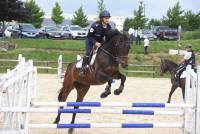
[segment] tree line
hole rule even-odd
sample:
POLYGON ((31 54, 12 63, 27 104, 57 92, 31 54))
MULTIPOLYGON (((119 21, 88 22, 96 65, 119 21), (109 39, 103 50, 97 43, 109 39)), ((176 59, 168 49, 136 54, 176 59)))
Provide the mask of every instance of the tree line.
POLYGON ((142 2, 141 1, 137 10, 134 10, 134 16, 131 18, 126 18, 125 22, 124 23, 124 30, 126 31, 130 28, 139 28, 137 27, 144 28, 150 28, 153 26, 159 26, 163 25, 168 26, 172 28, 178 28, 179 25, 181 25, 183 29, 188 31, 198 29, 200 28, 200 12, 196 13, 195 13, 190 10, 187 11, 182 9, 179 2, 176 3, 173 7, 168 9, 166 15, 164 16, 160 19, 149 19, 145 16, 144 7, 144 3, 142 2))
MULTIPOLYGON (((200 12, 196 13, 195 13, 190 10, 187 11, 182 9, 179 2, 176 3, 173 7, 168 9, 166 15, 164 16, 160 19, 150 19, 146 16, 145 15, 144 6, 144 2, 140 2, 138 9, 134 10, 133 17, 131 18, 126 18, 124 23, 123 30, 126 31, 130 28, 151 28, 151 26, 155 26, 164 25, 168 26, 172 28, 177 28, 180 24, 184 30, 192 30, 199 29, 200 27, 200 12)), ((44 17, 44 11, 36 4, 35 0, 26 0, 24 3, 19 0, 1 0, 0 3, 0 21, 2 22, 16 20, 20 22, 32 23, 36 28, 40 28, 42 24, 44 17)), ((84 12, 83 8, 81 5, 75 12, 72 19, 72 24, 78 25, 82 27, 86 27, 88 25, 87 16, 84 12)), ((62 15, 63 12, 58 2, 57 1, 52 9, 52 14, 51 18, 53 22, 57 25, 62 24, 65 18, 62 15)), ((104 0, 97 0, 97 13, 98 13, 106 9, 106 4, 105 6, 104 0)))
MULTIPOLYGON (((35 1, 36 0, 26 0, 26 2, 21 2, 21 0, 1 0, 0 3, 0 22, 2 22, 4 26, 4 23, 6 21, 10 22, 10 21, 14 20, 19 22, 32 23, 36 28, 40 28, 42 25, 42 24, 44 17, 44 11, 39 7, 35 1)), ((78 25, 82 27, 84 27, 88 26, 87 16, 85 14, 83 10, 83 9, 82 5, 77 11, 76 10, 73 16, 72 23, 73 24, 78 25)), ((52 10, 52 14, 51 18, 53 22, 57 25, 62 24, 65 18, 62 15, 63 11, 62 11, 61 7, 58 2, 56 2, 52 10)), ((97 6, 98 10, 97 11, 98 13, 105 9, 105 7, 104 0, 97 0, 98 8, 97 6)))

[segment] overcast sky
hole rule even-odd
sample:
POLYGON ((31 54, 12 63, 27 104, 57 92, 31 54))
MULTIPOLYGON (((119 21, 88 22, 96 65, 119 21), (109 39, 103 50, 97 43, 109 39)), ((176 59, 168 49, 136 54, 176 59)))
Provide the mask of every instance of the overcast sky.
MULTIPOLYGON (((56 1, 60 4, 62 9, 64 13, 70 14, 74 14, 75 11, 81 6, 83 6, 84 12, 91 15, 97 14, 97 0, 35 0, 38 5, 46 12, 44 13, 51 13, 53 7, 56 1)), ((133 16, 133 11, 138 8, 139 2, 139 0, 104 0, 106 7, 106 9, 110 11, 112 16, 133 16)), ((178 0, 143 0, 145 4, 145 13, 147 17, 152 18, 162 18, 162 16, 167 14, 166 13, 168 8, 174 6, 174 5, 178 0)), ((200 0, 180 0, 179 1, 181 5, 182 9, 189 10, 191 10, 196 13, 200 11, 200 0)))

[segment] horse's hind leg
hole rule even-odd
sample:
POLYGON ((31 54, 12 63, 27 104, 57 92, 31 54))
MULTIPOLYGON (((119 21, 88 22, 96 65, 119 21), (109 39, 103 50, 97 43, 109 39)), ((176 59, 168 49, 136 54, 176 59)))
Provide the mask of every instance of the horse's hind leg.
POLYGON ((175 90, 175 88, 176 90, 178 86, 173 84, 171 88, 171 91, 170 91, 167 103, 170 103, 171 101, 171 97, 175 90))
MULTIPOLYGON (((86 94, 87 93, 90 86, 84 85, 77 83, 75 87, 76 87, 77 91, 77 98, 76 102, 82 102, 86 94)), ((76 115, 76 113, 73 113, 72 120, 71 119, 71 124, 74 124, 76 115)), ((72 128, 71 127, 68 131, 68 134, 72 134, 74 129, 72 128)), ((79 107, 78 106, 76 107, 75 105, 74 109, 78 109, 79 107)))
MULTIPOLYGON (((63 102, 66 101, 67 98, 72 89, 73 89, 72 86, 63 86, 63 89, 62 87, 58 96, 58 100, 59 102, 63 102)), ((62 113, 58 113, 58 114, 54 122, 55 123, 59 123, 61 114, 62 113)), ((63 107, 58 107, 61 109, 63 109, 63 107)))
POLYGON ((121 83, 119 88, 114 91, 115 96, 116 95, 119 95, 121 92, 122 94, 122 92, 124 88, 124 84, 126 80, 126 76, 122 74, 119 72, 118 73, 118 74, 113 77, 116 79, 121 79, 121 83))

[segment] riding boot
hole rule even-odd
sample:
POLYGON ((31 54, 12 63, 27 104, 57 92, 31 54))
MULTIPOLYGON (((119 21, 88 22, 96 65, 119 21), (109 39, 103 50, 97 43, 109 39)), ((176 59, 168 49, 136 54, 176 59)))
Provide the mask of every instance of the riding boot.
POLYGON ((88 64, 89 64, 89 56, 84 56, 83 59, 82 63, 82 67, 79 72, 79 76, 84 77, 86 73, 86 69, 88 64))

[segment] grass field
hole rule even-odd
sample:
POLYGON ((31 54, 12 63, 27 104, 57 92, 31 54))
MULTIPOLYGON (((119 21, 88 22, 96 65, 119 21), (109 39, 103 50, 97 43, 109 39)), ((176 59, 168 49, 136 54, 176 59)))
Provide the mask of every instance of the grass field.
MULTIPOLYGON (((0 55, 0 59, 17 59, 19 53, 20 54, 24 54, 22 55, 28 59, 32 59, 35 61, 57 61, 58 56, 61 54, 63 55, 63 61, 68 62, 72 62, 76 60, 76 55, 79 54, 84 55, 85 44, 84 40, 59 40, 37 39, 12 39, 8 41, 18 44, 17 45, 17 49, 8 51, 6 52, 1 52, 0 55)), ((173 61, 178 62, 182 57, 177 55, 173 56, 168 54, 169 49, 184 49, 185 45, 189 44, 190 42, 193 46, 194 51, 199 54, 200 50, 200 39, 197 39, 193 40, 181 40, 180 42, 176 41, 151 41, 150 43, 149 52, 148 56, 143 54, 144 49, 143 44, 139 46, 136 46, 134 42, 131 46, 131 49, 129 55, 129 63, 136 64, 158 65, 160 64, 160 57, 162 57, 173 60, 173 61)), ((137 70, 150 70, 153 68, 142 68, 144 67, 136 68, 135 67, 132 69, 137 70)), ((55 64, 48 65, 53 67, 57 67, 57 64, 53 63, 55 64)), ((199 59, 197 56, 197 61, 199 64, 199 59)), ((9 65, 7 64, 9 63, 4 63, 4 65, 9 65)), ((158 73, 158 71, 160 70, 156 69, 158 73)), ((43 72, 47 72, 48 71, 43 71, 43 72)), ((1 66, 3 63, 0 64, 1 66)))
MULTIPOLYGON (((14 42, 18 44, 18 48, 15 50, 10 51, 2 53, 2 51, 0 54, 0 58, 9 59, 16 59, 17 55, 21 52, 25 57, 34 59, 35 60, 44 60, 55 61, 60 53, 64 55, 64 60, 70 61, 74 60, 77 54, 83 54, 84 52, 85 47, 84 40, 57 40, 37 39, 22 39, 24 40, 18 39, 12 39, 11 42, 14 42)), ((151 54, 164 55, 168 53, 169 49, 184 49, 185 45, 189 43, 193 44, 193 49, 196 51, 200 51, 200 46, 199 48, 200 43, 200 39, 195 39, 197 40, 184 40, 179 42, 175 41, 154 41, 150 42, 150 46, 149 50, 150 56, 151 58, 151 54), (177 45, 180 44, 181 46, 177 45)), ((148 57, 143 55, 143 45, 139 46, 137 46, 134 44, 132 44, 130 53, 130 57, 135 57, 137 64, 137 61, 141 62, 142 60, 143 62, 146 57, 148 61, 148 57)), ((129 62, 134 63, 134 60, 129 62)))

